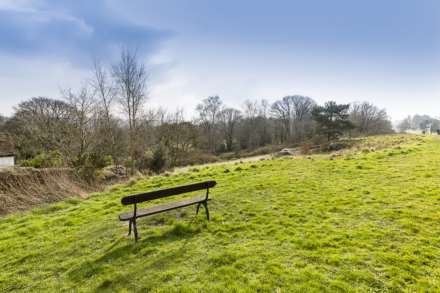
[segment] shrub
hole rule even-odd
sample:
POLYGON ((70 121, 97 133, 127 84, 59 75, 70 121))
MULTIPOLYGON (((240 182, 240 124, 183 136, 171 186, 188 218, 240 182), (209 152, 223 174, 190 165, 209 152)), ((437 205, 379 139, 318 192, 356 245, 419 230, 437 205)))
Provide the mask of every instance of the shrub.
POLYGON ((88 165, 93 167, 97 169, 99 169, 103 168, 107 166, 108 160, 107 156, 105 156, 99 153, 92 152, 86 156, 85 163, 85 165, 88 165))
MULTIPOLYGON (((129 173, 133 173, 132 171, 134 171, 133 168, 134 167, 136 167, 139 162, 140 161, 134 161, 134 160, 130 158, 132 157, 129 158, 125 160, 124 160, 123 164, 127 171, 128 169, 129 171, 129 173)), ((132 175, 134 174, 130 174, 132 175)))
POLYGON ((162 145, 158 145, 150 150, 146 151, 140 159, 135 162, 135 165, 137 169, 142 171, 151 170, 152 172, 159 173, 163 171, 167 168, 169 160, 168 159, 168 155, 166 147, 162 145))
POLYGON ((164 170, 168 164, 168 160, 166 148, 162 145, 159 145, 153 149, 153 155, 149 165, 150 170, 154 172, 158 173, 164 170))
POLYGON ((114 160, 112 156, 110 155, 106 155, 108 156, 104 156, 104 158, 103 158, 105 166, 104 167, 110 166, 114 165, 114 160))
POLYGON ((148 170, 150 169, 150 165, 153 158, 153 152, 152 150, 149 150, 145 151, 142 157, 138 160, 137 160, 135 165, 138 170, 143 171, 148 170))
POLYGON ((46 152, 38 154, 38 155, 31 159, 22 161, 20 165, 24 167, 44 168, 48 168, 63 167, 64 165, 64 161, 62 156, 60 152, 58 151, 48 151, 50 152, 46 152))
POLYGON ((305 143, 301 145, 301 154, 306 155, 310 154, 311 150, 312 147, 310 143, 305 143))
POLYGON ((349 147, 350 146, 346 143, 342 142, 333 142, 329 144, 327 148, 328 151, 336 151, 344 149, 349 147))
POLYGON ((101 177, 99 173, 96 168, 92 165, 86 162, 87 163, 77 168, 77 172, 80 178, 84 180, 89 184, 94 182, 98 179, 97 178, 101 177))

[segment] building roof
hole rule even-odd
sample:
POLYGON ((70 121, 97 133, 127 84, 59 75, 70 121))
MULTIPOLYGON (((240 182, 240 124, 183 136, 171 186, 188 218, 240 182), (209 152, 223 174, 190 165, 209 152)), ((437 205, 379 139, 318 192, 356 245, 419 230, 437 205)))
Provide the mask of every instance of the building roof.
POLYGON ((13 156, 15 155, 15 150, 14 145, 10 136, 4 133, 0 133, 0 157, 4 157, 13 156))

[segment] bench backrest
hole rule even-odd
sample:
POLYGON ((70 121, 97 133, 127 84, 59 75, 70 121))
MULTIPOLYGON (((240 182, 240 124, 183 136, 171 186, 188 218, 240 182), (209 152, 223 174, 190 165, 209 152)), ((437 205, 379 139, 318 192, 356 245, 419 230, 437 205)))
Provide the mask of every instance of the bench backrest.
POLYGON ((135 204, 156 199, 162 198, 175 195, 206 189, 207 191, 207 197, 208 195, 208 190, 216 185, 216 181, 207 181, 198 183, 165 189, 144 193, 132 195, 127 196, 122 198, 121 203, 124 205, 135 204))

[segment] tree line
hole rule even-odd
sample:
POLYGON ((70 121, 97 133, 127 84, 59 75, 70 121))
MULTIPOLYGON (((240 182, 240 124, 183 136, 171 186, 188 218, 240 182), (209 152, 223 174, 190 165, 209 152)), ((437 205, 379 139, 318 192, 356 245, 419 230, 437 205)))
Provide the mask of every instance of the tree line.
POLYGON ((92 178, 97 170, 109 165, 122 165, 132 172, 139 170, 151 170, 157 172, 169 167, 199 162, 224 153, 248 151, 271 145, 296 145, 307 142, 322 143, 334 140, 345 134, 353 136, 389 133, 393 131, 386 111, 368 102, 341 104, 331 101, 319 106, 312 98, 299 95, 286 96, 272 103, 266 100, 246 100, 240 109, 227 106, 219 96, 211 96, 201 100, 195 110, 194 119, 186 120, 182 109, 171 112, 162 108, 146 110, 150 73, 134 53, 124 49, 117 64, 107 67, 95 60, 91 78, 78 90, 66 89, 62 91, 61 98, 34 97, 17 105, 14 113, 10 118, 0 117, 0 130, 9 134, 16 147, 18 160, 23 166, 46 167, 58 167, 65 166, 77 168, 83 175, 92 178))
POLYGON ((417 114, 413 116, 408 116, 404 119, 397 125, 397 129, 401 132, 410 131, 416 131, 418 130, 425 131, 429 130, 431 132, 437 132, 440 128, 440 120, 432 117, 428 115, 419 115, 417 114))

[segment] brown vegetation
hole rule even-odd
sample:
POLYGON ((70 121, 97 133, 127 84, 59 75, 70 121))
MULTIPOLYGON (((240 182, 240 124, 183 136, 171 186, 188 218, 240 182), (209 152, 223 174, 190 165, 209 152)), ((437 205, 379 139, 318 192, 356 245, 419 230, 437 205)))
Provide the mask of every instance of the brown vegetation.
POLYGON ((65 168, 61 169, 57 168, 46 169, 24 168, 5 168, 0 170, 0 215, 15 211, 22 211, 41 204, 55 202, 68 197, 75 196, 85 196, 92 191, 97 189, 97 185, 93 187, 84 183, 76 174, 73 169, 69 169, 65 168))

